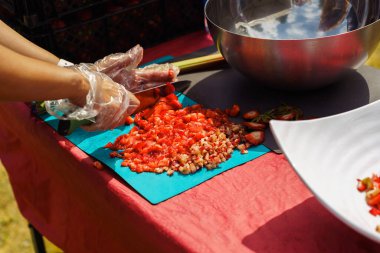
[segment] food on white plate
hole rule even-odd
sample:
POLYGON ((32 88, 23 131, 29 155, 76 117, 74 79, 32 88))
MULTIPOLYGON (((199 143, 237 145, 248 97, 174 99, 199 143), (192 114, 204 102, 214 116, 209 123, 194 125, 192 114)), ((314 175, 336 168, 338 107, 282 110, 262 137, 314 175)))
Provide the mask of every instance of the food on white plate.
MULTIPOLYGON (((373 216, 377 216, 380 215, 380 177, 376 174, 374 174, 370 177, 366 177, 363 179, 357 179, 357 188, 359 192, 361 192, 365 193, 365 200, 367 204, 370 208, 369 213, 373 215, 373 216)), ((376 228, 376 232, 380 232, 380 226, 379 224, 376 228)))

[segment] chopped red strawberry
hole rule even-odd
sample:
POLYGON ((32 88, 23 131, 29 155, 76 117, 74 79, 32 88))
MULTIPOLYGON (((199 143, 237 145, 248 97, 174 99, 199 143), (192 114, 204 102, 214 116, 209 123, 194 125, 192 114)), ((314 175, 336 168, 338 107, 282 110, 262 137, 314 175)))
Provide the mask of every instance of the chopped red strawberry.
POLYGON ((380 203, 380 194, 378 191, 377 194, 373 196, 370 197, 369 198, 367 193, 366 201, 368 205, 373 206, 374 206, 380 203))
POLYGON ((161 89, 159 88, 155 88, 153 92, 154 96, 161 96, 161 89))
POLYGON ((374 208, 371 208, 369 212, 374 216, 380 215, 380 210, 376 208, 372 207, 374 208))
POLYGON ((125 120, 125 124, 127 125, 131 125, 134 121, 134 120, 131 116, 127 116, 125 120))
POLYGON ((112 152, 108 155, 112 158, 118 157, 122 157, 118 152, 114 151, 112 152))
POLYGON ((162 99, 162 101, 170 101, 177 100, 178 102, 178 98, 175 94, 171 93, 169 94, 162 99))
POLYGON ((175 88, 173 84, 168 82, 164 88, 164 90, 163 88, 165 95, 166 93, 165 97, 166 96, 175 92, 175 88))
POLYGON ((173 93, 169 94, 168 96, 164 97, 165 98, 161 101, 172 107, 171 109, 177 110, 175 109, 180 109, 182 108, 182 104, 178 101, 178 97, 173 93))
POLYGON ((364 184, 362 180, 358 179, 357 178, 358 183, 357 184, 357 190, 361 192, 365 191, 367 188, 366 184, 365 183, 364 184))
MULTIPOLYGON (((114 144, 114 152, 109 155, 112 157, 118 157, 125 160, 120 164, 138 173, 143 172, 166 173, 170 176, 175 171, 185 174, 193 173, 203 167, 210 169, 216 168, 222 162, 230 158, 234 148, 240 144, 241 152, 244 154, 248 152, 247 148, 251 145, 244 138, 245 131, 242 125, 231 122, 227 114, 219 109, 206 109, 198 104, 181 109, 182 105, 174 94, 170 94, 165 97, 161 97, 154 107, 141 111, 135 115, 135 126, 129 133, 117 138, 114 144)), ((234 106, 235 111, 239 106, 234 106)))
POLYGON ((106 148, 112 149, 114 147, 113 143, 110 142, 108 143, 103 147, 106 148))
POLYGON ((93 165, 96 169, 101 170, 103 169, 103 166, 99 161, 95 161, 94 163, 93 161, 93 165))

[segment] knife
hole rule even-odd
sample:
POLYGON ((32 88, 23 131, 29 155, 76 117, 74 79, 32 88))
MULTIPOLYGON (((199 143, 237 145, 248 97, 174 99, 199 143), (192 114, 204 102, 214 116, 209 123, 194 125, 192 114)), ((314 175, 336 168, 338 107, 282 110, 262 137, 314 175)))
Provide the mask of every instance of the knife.
MULTIPOLYGON (((183 92, 190 86, 191 82, 190 80, 180 80, 182 81, 169 82, 175 87, 175 91, 179 92, 183 92)), ((135 95, 144 93, 154 89, 161 88, 166 86, 168 82, 164 83, 162 83, 145 89, 133 92, 131 92, 135 95)))
MULTIPOLYGON (((87 119, 83 120, 59 120, 57 130, 59 134, 64 136, 70 134, 76 129, 82 125, 91 124, 91 121, 87 119)), ((180 81, 171 82, 171 83, 174 87, 176 92, 184 92, 190 86, 191 82, 190 80, 182 80, 180 81)), ((148 94, 154 89, 159 89, 164 88, 167 84, 168 83, 164 83, 151 87, 140 91, 138 91, 132 93, 138 97, 143 96, 148 94)))

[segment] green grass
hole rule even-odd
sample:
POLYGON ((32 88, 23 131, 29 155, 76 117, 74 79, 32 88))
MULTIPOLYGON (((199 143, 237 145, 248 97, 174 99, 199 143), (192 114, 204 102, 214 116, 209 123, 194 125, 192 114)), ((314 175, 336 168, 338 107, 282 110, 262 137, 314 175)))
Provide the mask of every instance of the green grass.
MULTIPOLYGON (((30 233, 27 222, 20 213, 11 188, 6 170, 0 162, 0 253, 34 253, 33 245, 31 239, 30 233)), ((45 239, 44 238, 47 252, 52 253, 61 253, 64 252, 45 239)))

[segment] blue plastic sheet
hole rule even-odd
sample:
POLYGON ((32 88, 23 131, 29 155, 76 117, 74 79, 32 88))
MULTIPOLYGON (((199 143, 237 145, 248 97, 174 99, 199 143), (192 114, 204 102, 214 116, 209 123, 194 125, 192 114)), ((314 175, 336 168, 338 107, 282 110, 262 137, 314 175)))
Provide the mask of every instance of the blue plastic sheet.
MULTIPOLYGON (((269 149, 262 145, 249 148, 248 154, 242 154, 237 150, 234 151, 231 158, 225 162, 221 163, 218 167, 212 170, 202 169, 193 174, 185 175, 175 172, 172 176, 168 176, 166 173, 158 174, 146 172, 138 173, 132 171, 126 167, 121 167, 122 159, 109 157, 110 150, 103 148, 108 142, 114 142, 118 136, 128 133, 133 126, 130 126, 123 126, 113 130, 94 132, 87 132, 79 128, 69 135, 64 136, 82 150, 91 156, 105 164, 114 171, 140 194, 152 204, 157 204, 192 188, 206 181, 223 172, 238 166, 254 159, 270 151, 269 149)), ((43 119, 56 130, 59 122, 55 117, 48 115, 44 115, 43 119)), ((177 93, 180 101, 185 107, 196 103, 181 93, 177 93)))

